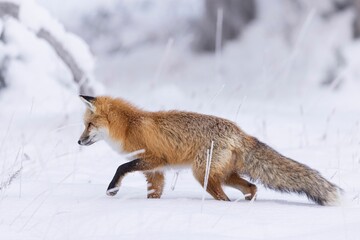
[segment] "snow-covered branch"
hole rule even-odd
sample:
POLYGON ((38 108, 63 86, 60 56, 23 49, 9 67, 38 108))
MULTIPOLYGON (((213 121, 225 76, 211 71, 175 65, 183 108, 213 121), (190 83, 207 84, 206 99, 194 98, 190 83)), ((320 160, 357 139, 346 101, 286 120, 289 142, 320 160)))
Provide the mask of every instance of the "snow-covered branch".
POLYGON ((79 93, 82 94, 86 94, 93 95, 94 91, 90 85, 89 87, 88 81, 89 83, 89 79, 84 72, 77 63, 75 59, 72 56, 56 38, 56 37, 51 34, 48 30, 42 28, 37 34, 38 37, 43 39, 47 41, 53 48, 57 54, 63 61, 70 70, 73 76, 74 81, 79 85, 79 93))
MULTIPOLYGON (((29 28, 40 38, 45 40, 53 49, 59 57, 69 69, 73 77, 74 82, 78 85, 79 93, 82 94, 94 94, 94 90, 91 84, 91 73, 88 72, 88 67, 84 67, 75 54, 79 53, 80 54, 91 55, 87 49, 87 47, 81 47, 71 52, 75 48, 69 49, 69 41, 78 41, 74 44, 79 45, 79 41, 71 34, 65 31, 59 23, 51 18, 46 11, 33 3, 25 3, 18 4, 14 2, 0 2, 0 17, 3 18, 7 16, 13 17, 29 28), (33 21, 28 21, 27 15, 26 11, 34 10, 34 9, 45 16, 33 21), (50 28, 54 25, 54 29, 50 28), (51 24, 52 21, 55 24, 51 24), (48 28, 45 26, 51 26, 48 28)), ((2 84, 0 79, 0 86, 6 83, 2 84)))

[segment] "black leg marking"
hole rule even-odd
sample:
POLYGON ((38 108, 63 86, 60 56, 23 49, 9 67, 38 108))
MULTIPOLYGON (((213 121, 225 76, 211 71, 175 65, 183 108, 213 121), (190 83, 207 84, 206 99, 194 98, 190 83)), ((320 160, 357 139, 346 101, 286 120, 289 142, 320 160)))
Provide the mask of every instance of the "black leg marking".
POLYGON ((144 163, 140 159, 136 159, 132 161, 121 165, 118 168, 114 176, 107 189, 107 195, 112 196, 116 195, 117 191, 118 193, 120 183, 122 179, 127 173, 136 171, 140 170, 144 167, 144 163))

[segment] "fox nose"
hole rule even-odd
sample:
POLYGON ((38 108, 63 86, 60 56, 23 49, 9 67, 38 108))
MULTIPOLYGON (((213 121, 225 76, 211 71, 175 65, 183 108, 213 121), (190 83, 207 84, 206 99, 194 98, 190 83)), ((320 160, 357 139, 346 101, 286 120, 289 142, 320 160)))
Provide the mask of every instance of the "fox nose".
POLYGON ((81 141, 79 140, 78 139, 78 144, 81 145, 81 141))

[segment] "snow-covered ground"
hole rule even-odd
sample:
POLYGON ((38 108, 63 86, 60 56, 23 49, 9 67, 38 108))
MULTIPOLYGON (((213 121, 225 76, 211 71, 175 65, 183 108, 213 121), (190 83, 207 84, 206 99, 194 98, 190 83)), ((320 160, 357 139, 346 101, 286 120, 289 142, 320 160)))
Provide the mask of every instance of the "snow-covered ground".
MULTIPOLYGON (((265 141, 283 153, 316 169, 345 190, 344 203, 335 207, 323 207, 315 205, 302 196, 280 194, 260 187, 256 202, 245 202, 241 193, 232 189, 225 189, 231 199, 238 202, 217 202, 207 195, 204 204, 201 200, 203 192, 201 187, 193 178, 189 170, 181 170, 173 192, 171 188, 175 171, 168 172, 166 176, 167 182, 163 197, 158 200, 146 200, 146 182, 141 174, 130 174, 125 178, 121 189, 116 197, 105 196, 106 187, 118 165, 127 161, 101 142, 88 147, 79 147, 76 142, 82 130, 81 119, 84 107, 76 96, 65 95, 59 106, 51 104, 51 99, 37 99, 24 103, 19 99, 8 103, 3 99, 1 142, 2 169, 7 173, 15 172, 22 164, 22 173, 1 193, 0 208, 0 233, 6 239, 166 239, 359 239, 360 212, 359 197, 360 187, 359 124, 357 111, 338 108, 330 101, 312 101, 302 105, 294 99, 284 102, 266 102, 234 97, 230 99, 231 91, 225 89, 219 94, 218 88, 212 87, 205 94, 199 89, 199 97, 192 97, 192 93, 186 90, 187 83, 183 90, 173 87, 161 87, 142 91, 135 88, 125 88, 119 93, 147 109, 161 109, 180 108, 215 114, 235 120, 243 129, 265 141)), ((328 94, 319 92, 316 98, 326 99, 328 94)), ((3 174, 1 179, 6 179, 7 175, 3 174)))
MULTIPOLYGON (((178 180, 174 182, 175 170, 167 172, 165 190, 161 199, 146 199, 146 181, 139 172, 125 176, 120 192, 114 197, 106 196, 105 191, 117 167, 127 160, 114 152, 103 141, 87 147, 79 147, 77 141, 83 129, 82 115, 85 108, 74 90, 70 90, 61 80, 69 76, 59 76, 65 67, 54 61, 54 56, 41 54, 34 59, 34 54, 25 48, 25 59, 30 63, 28 67, 23 67, 21 59, 13 65, 15 74, 8 88, 0 92, 0 183, 7 183, 11 174, 22 169, 12 182, 4 185, 0 195, 0 239, 229 239, 360 239, 360 145, 359 84, 356 77, 357 43, 349 43, 342 49, 350 62, 342 73, 346 79, 338 91, 319 87, 320 72, 333 63, 328 58, 327 51, 335 45, 344 46, 349 40, 347 28, 338 27, 341 37, 335 38, 331 28, 348 21, 349 17, 345 14, 328 26, 310 12, 300 23, 299 32, 303 30, 296 48, 288 47, 278 34, 269 31, 277 21, 264 24, 272 15, 265 16, 252 26, 240 41, 233 42, 225 48, 220 58, 212 55, 194 55, 176 40, 152 45, 145 45, 133 52, 114 56, 99 56, 96 77, 102 81, 108 94, 125 98, 143 108, 150 110, 177 109, 200 112, 224 117, 234 121, 244 130, 270 145, 285 155, 320 171, 324 176, 344 189, 345 193, 341 205, 332 207, 321 207, 310 202, 303 196, 282 194, 266 189, 259 185, 257 200, 253 202, 245 201, 239 191, 227 187, 226 192, 233 202, 220 202, 213 200, 209 194, 202 203, 203 188, 192 178, 190 170, 180 170, 178 180), (53 62, 42 71, 41 61, 53 62), (310 60, 307 55, 317 51, 310 60), (324 32, 319 36, 319 28, 324 32)), ((29 48, 42 48, 45 52, 45 47, 33 45, 29 48)), ((32 42, 30 35, 25 36, 32 42)))

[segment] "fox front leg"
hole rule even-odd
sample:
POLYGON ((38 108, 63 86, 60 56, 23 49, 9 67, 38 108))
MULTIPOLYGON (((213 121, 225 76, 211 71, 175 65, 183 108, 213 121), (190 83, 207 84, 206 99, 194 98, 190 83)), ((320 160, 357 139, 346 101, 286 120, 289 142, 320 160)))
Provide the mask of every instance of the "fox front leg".
POLYGON ((158 165, 160 164, 149 161, 145 161, 142 159, 136 159, 134 160, 126 163, 119 166, 114 176, 107 189, 106 195, 112 196, 116 195, 118 191, 121 184, 121 182, 124 176, 128 173, 138 171, 146 171, 154 169, 160 166, 158 165))
POLYGON ((121 165, 117 168, 117 170, 114 176, 107 189, 107 195, 112 196, 116 195, 118 191, 122 180, 125 175, 130 172, 137 171, 139 167, 139 165, 141 161, 140 159, 136 159, 132 161, 121 165))

